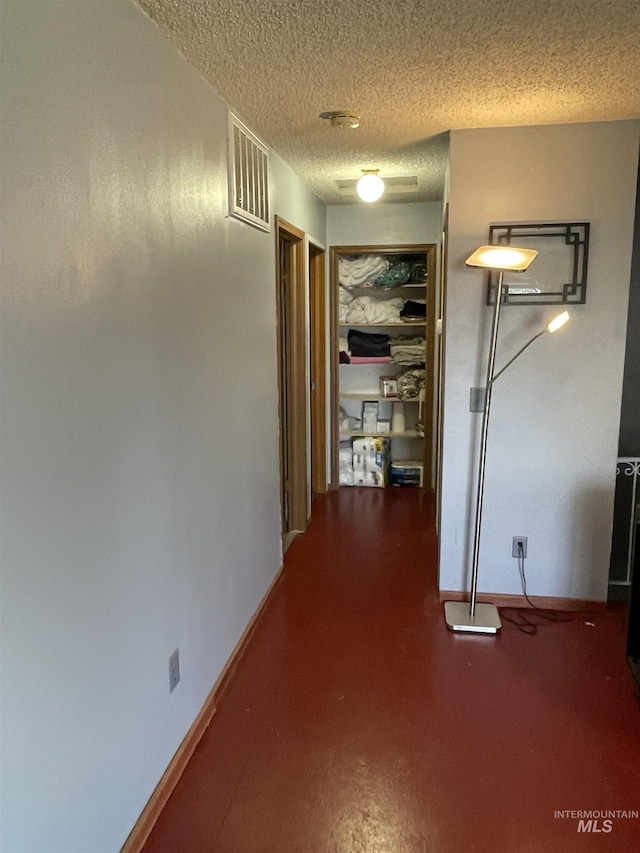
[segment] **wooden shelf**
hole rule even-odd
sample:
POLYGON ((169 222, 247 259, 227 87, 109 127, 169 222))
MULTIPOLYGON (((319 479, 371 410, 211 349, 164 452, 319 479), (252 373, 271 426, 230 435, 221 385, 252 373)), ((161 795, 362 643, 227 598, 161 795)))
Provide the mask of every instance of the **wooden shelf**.
POLYGON ((418 321, 414 322, 407 322, 377 323, 372 324, 368 323, 358 323, 340 322, 339 327, 351 327, 355 328, 359 327, 368 328, 385 328, 392 327, 396 328, 409 327, 426 327, 426 321, 418 321))
POLYGON ((422 360, 408 363, 389 361, 384 361, 376 362, 372 361, 356 362, 350 361, 349 363, 343 362, 338 363, 340 367, 371 367, 396 368, 422 366, 426 363, 424 357, 422 360))
POLYGON ((397 397, 392 397, 384 396, 377 392, 368 393, 366 392, 346 392, 340 391, 339 394, 340 399, 347 399, 361 401, 381 401, 394 402, 417 403, 421 402, 419 398, 417 397, 406 399, 401 399, 397 397))
POLYGON ((372 291, 384 294, 389 294, 399 290, 408 289, 424 289, 428 286, 428 282, 421 283, 406 283, 406 284, 388 288, 371 284, 354 285, 350 286, 344 285, 339 285, 348 291, 357 290, 363 290, 372 291))
POLYGON ((360 437, 399 438, 423 438, 424 436, 418 434, 415 429, 411 430, 406 430, 402 432, 393 432, 377 433, 367 432, 360 430, 352 430, 340 433, 340 438, 360 437))

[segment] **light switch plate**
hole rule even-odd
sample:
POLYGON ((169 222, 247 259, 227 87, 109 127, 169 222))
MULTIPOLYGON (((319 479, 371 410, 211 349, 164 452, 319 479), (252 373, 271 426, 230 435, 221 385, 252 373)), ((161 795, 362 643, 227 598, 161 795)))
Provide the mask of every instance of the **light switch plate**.
POLYGON ((485 387, 472 387, 470 390, 470 395, 469 412, 483 412, 485 403, 485 387))
POLYGON ((169 662, 169 676, 170 694, 175 688, 180 680, 179 651, 177 648, 170 657, 169 662))

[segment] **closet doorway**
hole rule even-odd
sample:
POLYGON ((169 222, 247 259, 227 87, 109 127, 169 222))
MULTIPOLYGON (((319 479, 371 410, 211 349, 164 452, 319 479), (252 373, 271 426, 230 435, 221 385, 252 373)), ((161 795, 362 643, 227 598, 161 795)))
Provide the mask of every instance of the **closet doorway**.
POLYGON ((307 433, 306 345, 305 236, 303 232, 276 216, 276 287, 277 311, 279 411, 280 491, 283 546, 286 550, 296 533, 306 530, 308 524, 307 433))
POLYGON ((437 244, 330 246, 331 364, 331 487, 403 485, 418 486, 428 492, 435 491, 438 456, 435 445, 436 404, 440 381, 436 348, 437 310, 437 244))

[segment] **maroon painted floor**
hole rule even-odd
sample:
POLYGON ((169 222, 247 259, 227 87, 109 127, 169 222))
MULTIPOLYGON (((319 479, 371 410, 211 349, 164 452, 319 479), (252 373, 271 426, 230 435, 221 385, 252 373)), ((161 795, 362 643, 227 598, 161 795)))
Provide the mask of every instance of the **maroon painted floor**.
POLYGON ((436 593, 436 549, 431 499, 410 490, 343 489, 314 501, 312 527, 288 549, 283 576, 214 718, 145 847, 146 853, 537 853, 640 850, 640 819, 614 819, 610 833, 578 832, 578 819, 553 817, 556 810, 640 810, 640 703, 624 656, 625 610, 620 605, 605 615, 576 614, 572 622, 543 626, 536 636, 527 636, 507 623, 498 637, 466 637, 448 632, 436 593))

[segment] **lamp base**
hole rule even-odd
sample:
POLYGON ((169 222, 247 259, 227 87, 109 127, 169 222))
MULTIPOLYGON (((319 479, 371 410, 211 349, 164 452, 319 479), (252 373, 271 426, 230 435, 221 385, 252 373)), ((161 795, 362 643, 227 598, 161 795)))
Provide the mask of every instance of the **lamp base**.
POLYGON ((449 629, 459 632, 491 634, 496 634, 502 627, 497 608, 491 604, 476 604, 474 618, 471 617, 469 602, 446 601, 444 607, 446 624, 449 629))

